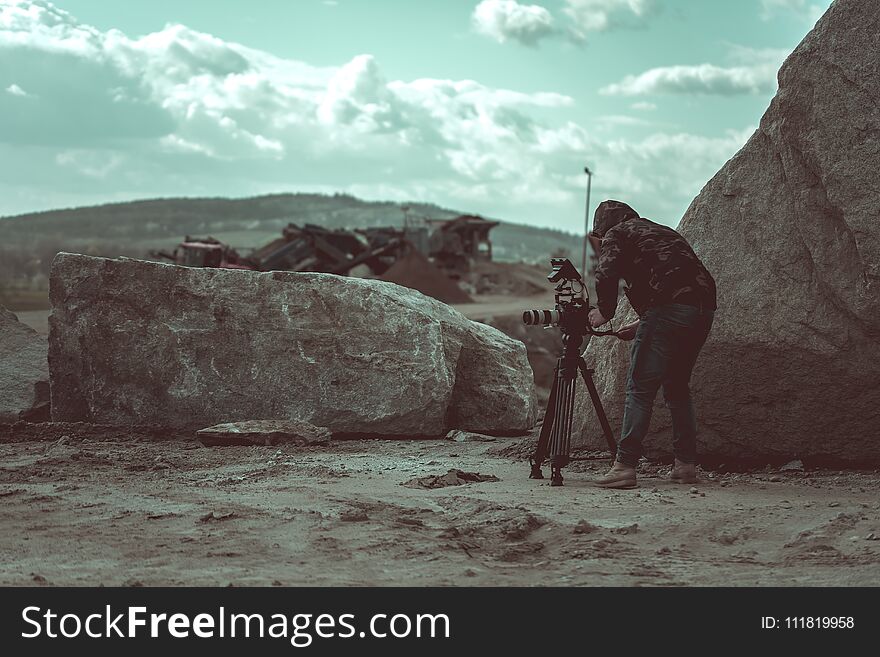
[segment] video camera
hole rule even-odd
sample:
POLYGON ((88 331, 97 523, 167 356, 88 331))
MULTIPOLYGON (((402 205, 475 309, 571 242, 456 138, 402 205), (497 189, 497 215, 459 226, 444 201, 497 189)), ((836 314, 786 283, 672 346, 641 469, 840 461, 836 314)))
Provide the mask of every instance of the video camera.
POLYGON ((523 324, 535 326, 559 327, 565 335, 612 335, 614 331, 595 331, 590 325, 588 319, 589 311, 593 308, 590 304, 588 292, 581 275, 568 258, 551 258, 551 272, 547 277, 550 282, 555 284, 555 308, 551 310, 527 310, 523 312, 523 324))

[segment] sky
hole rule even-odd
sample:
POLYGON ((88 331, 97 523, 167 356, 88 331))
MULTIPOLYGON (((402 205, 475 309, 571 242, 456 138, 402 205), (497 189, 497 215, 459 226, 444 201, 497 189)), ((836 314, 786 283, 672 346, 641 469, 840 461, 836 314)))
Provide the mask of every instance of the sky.
POLYGON ((674 226, 703 185, 750 137, 774 93, 778 68, 831 2, 826 0, 307 0, 0 0, 0 216, 142 198, 182 196, 247 196, 283 192, 348 193, 371 200, 419 201, 521 223, 583 231, 587 166, 592 170, 592 208, 605 197, 627 201, 643 215, 674 226))

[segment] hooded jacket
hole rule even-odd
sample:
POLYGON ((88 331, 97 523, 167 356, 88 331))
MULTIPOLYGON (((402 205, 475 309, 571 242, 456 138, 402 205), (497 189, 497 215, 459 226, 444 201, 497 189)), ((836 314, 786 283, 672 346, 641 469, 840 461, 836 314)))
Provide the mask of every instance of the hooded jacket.
POLYGON ((630 206, 618 201, 611 200, 600 203, 594 215, 593 234, 603 240, 596 275, 597 307, 604 317, 610 320, 616 312, 620 278, 627 282, 626 294, 632 306, 640 316, 652 307, 669 303, 682 303, 714 311, 717 307, 715 281, 686 240, 673 229, 641 217, 630 206))

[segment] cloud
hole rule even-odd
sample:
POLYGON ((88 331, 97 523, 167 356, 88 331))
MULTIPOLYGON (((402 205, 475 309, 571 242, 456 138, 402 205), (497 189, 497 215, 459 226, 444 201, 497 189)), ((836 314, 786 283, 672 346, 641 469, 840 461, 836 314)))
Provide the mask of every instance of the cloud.
POLYGON ((567 37, 570 41, 580 44, 586 40, 588 33, 607 31, 615 29, 641 27, 658 6, 654 0, 564 0, 562 11, 568 22, 563 26, 557 26, 551 12, 543 5, 527 5, 511 0, 483 0, 475 8, 472 14, 472 23, 478 32, 500 43, 514 41, 527 46, 535 47, 543 40, 554 37, 567 37))
POLYGON ((572 33, 577 37, 583 39, 588 32, 599 32, 624 27, 631 28, 643 25, 646 19, 657 7, 653 0, 565 0, 565 5, 563 11, 571 20, 573 24, 572 33))
POLYGON ((499 43, 514 41, 527 46, 535 46, 542 40, 557 33, 553 23, 553 17, 544 6, 520 4, 514 0, 483 0, 474 9, 471 19, 474 26, 478 32, 495 40, 499 43))
POLYGON ((828 7, 828 1, 823 4, 811 2, 808 0, 761 0, 761 18, 766 21, 781 13, 787 13, 795 15, 811 22, 817 21, 828 7))
POLYGON ((30 95, 21 88, 18 84, 12 83, 4 90, 11 95, 21 97, 26 97, 30 95))
POLYGON ((691 66, 674 66, 654 68, 638 75, 627 76, 623 81, 606 86, 599 91, 604 95, 619 95, 630 96, 663 93, 733 95, 752 93, 761 93, 774 90, 774 76, 769 70, 757 70, 751 67, 734 67, 726 68, 708 64, 691 66))
POLYGON ((108 175, 123 163, 124 158, 120 153, 88 150, 67 150, 59 153, 55 159, 59 166, 71 168, 83 175, 91 178, 106 179, 108 175))
POLYGON ((572 105, 572 98, 553 92, 526 93, 487 86, 471 80, 418 79, 407 81, 386 79, 377 60, 366 53, 336 67, 322 67, 278 57, 175 24, 136 39, 117 30, 99 31, 46 2, 35 0, 0 5, 0 62, 0 88, 16 89, 6 73, 27 80, 38 101, 26 111, 14 109, 20 98, 12 91, 0 95, 0 143, 24 150, 36 147, 58 149, 48 163, 46 184, 53 166, 83 177, 84 190, 99 179, 104 188, 121 187, 132 192, 168 184, 191 193, 204 187, 233 194, 267 186, 389 188, 387 181, 432 197, 426 190, 488 198, 538 199, 554 188, 559 159, 586 143, 585 131, 572 124, 553 125, 546 112, 572 105))
POLYGON ((635 96, 655 94, 703 94, 728 96, 748 94, 770 93, 776 89, 776 74, 787 51, 772 49, 758 50, 732 45, 730 55, 740 65, 722 66, 706 63, 695 65, 678 65, 654 68, 637 75, 626 76, 622 81, 608 85, 600 90, 602 95, 635 96))
POLYGON ((754 131, 754 127, 729 132, 717 138, 683 133, 656 133, 639 140, 611 140, 600 153, 608 164, 596 168, 596 181, 602 180, 606 196, 633 199, 633 205, 638 209, 642 201, 650 206, 639 211, 660 213, 650 218, 667 223, 676 224, 683 207, 698 194, 703 185, 739 150, 754 131))
POLYGON ((657 105, 653 103, 644 101, 639 101, 634 103, 630 106, 633 110, 640 111, 653 111, 657 109, 657 105))
POLYGON ((604 115, 596 118, 597 123, 604 126, 645 126, 652 125, 652 122, 642 118, 625 115, 604 115))
POLYGON ((596 169, 595 192, 622 195, 674 222, 692 194, 741 144, 731 135, 716 139, 659 133, 649 139, 605 141, 614 123, 634 119, 609 119, 593 133, 568 118, 574 99, 551 91, 526 93, 482 84, 478 81, 431 78, 390 80, 375 57, 365 53, 331 67, 282 58, 176 24, 135 39, 118 30, 97 30, 43 0, 20 0, 0 4, 0 90, 0 181, 1 215, 67 205, 156 196, 193 195, 244 196, 275 191, 345 191, 371 198, 421 201, 528 222, 578 229, 583 181, 575 175, 588 162, 596 169))

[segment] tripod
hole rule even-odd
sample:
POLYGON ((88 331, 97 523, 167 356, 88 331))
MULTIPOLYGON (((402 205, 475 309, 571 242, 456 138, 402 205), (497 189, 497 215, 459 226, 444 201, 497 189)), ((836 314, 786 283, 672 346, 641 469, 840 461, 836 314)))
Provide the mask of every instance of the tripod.
POLYGON ((563 486, 563 479, 561 469, 570 462, 571 436, 577 379, 579 373, 585 382, 613 459, 616 453, 616 446, 609 423, 593 380, 594 370, 588 368, 580 352, 583 336, 579 333, 563 333, 563 351, 557 361, 553 382, 544 419, 536 448, 530 460, 531 466, 530 479, 544 479, 541 467, 549 452, 551 465, 551 486, 563 486))

